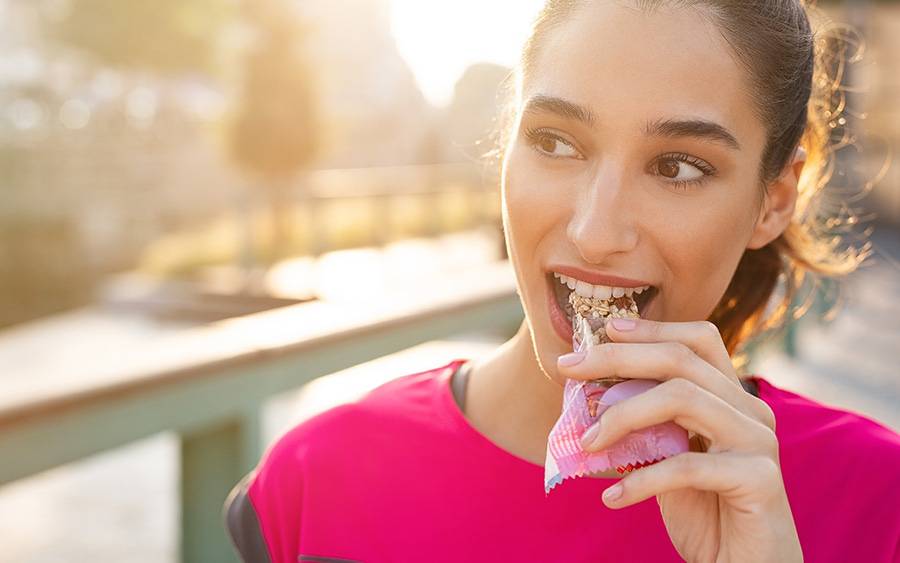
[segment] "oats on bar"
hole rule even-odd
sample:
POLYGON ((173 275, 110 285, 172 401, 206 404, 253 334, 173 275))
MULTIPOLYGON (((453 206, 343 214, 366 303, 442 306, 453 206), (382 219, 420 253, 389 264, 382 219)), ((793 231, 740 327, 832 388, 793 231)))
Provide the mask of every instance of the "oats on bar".
POLYGON ((573 343, 574 351, 581 351, 592 345, 598 345, 609 341, 606 335, 605 326, 607 318, 640 318, 637 305, 632 297, 626 296, 603 299, 582 296, 573 291, 569 296, 569 303, 572 307, 573 343))

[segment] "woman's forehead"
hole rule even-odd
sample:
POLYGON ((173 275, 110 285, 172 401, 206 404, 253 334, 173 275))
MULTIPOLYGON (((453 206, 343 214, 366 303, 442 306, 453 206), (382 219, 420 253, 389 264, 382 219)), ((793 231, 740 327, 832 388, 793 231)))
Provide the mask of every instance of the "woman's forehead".
POLYGON ((537 96, 555 97, 568 100, 589 110, 598 123, 633 128, 637 123, 642 131, 648 123, 675 119, 695 119, 719 124, 728 131, 743 145, 762 145, 765 131, 757 116, 746 69, 734 58, 730 47, 713 22, 693 8, 663 8, 649 12, 607 2, 597 2, 578 12, 563 25, 551 31, 539 48, 538 57, 525 81, 522 100, 525 104, 537 96))

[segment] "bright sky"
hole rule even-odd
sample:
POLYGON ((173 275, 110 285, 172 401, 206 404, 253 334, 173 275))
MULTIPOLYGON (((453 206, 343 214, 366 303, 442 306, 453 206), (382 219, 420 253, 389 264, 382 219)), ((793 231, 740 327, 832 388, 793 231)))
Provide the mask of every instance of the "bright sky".
POLYGON ((435 105, 446 105, 450 100, 455 82, 469 65, 478 62, 493 62, 512 67, 515 63, 519 49, 525 38, 531 22, 545 0, 392 0, 392 28, 401 55, 406 59, 426 97, 435 105))

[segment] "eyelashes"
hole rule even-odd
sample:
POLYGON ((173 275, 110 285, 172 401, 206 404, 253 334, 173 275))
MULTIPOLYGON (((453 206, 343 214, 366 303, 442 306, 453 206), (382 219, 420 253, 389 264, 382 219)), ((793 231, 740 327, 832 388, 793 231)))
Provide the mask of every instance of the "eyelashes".
MULTIPOLYGON (((703 160, 688 154, 672 152, 657 156, 649 166, 651 174, 667 178, 666 183, 676 189, 682 190, 701 184, 718 173, 715 167, 703 160), (696 169, 698 174, 686 179, 679 179, 682 164, 686 164, 696 169), (675 163, 676 177, 665 175, 673 172, 671 164, 675 163), (669 164, 664 173, 659 172, 661 165, 669 164)), ((578 160, 584 160, 579 151, 571 142, 559 135, 545 129, 535 128, 526 128, 523 133, 528 140, 528 145, 540 155, 547 158, 558 159, 574 158, 578 160), (559 155, 553 154, 553 150, 544 150, 548 146, 554 143, 563 144, 576 155, 559 155)))
POLYGON ((539 145, 548 141, 561 143, 569 147, 574 151, 578 152, 576 148, 568 141, 562 137, 545 129, 529 128, 525 130, 525 136, 529 141, 529 145, 531 146, 541 154, 551 158, 566 158, 557 155, 549 154, 536 148, 539 145))
MULTIPOLYGON (((576 148, 567 140, 560 136, 544 129, 538 129, 530 128, 525 130, 525 135, 529 140, 529 146, 536 147, 542 143, 553 142, 561 143, 569 147, 574 151, 578 152, 576 148)), ((551 158, 566 158, 559 156, 549 154, 536 148, 540 154, 542 154, 551 158)))
POLYGON ((700 174, 689 179, 683 179, 679 180, 663 174, 656 174, 669 179, 669 183, 676 189, 686 189, 692 185, 700 184, 710 177, 716 175, 716 170, 711 165, 700 159, 684 153, 668 153, 656 158, 651 165, 651 169, 658 168, 660 164, 667 162, 683 163, 691 166, 698 170, 700 174))

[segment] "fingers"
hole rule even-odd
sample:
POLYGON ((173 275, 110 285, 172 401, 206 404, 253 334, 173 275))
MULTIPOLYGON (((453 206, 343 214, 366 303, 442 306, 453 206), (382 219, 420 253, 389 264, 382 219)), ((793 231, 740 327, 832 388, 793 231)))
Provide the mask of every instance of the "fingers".
POLYGON ((731 380, 735 385, 740 385, 729 355, 716 325, 708 321, 686 322, 661 322, 642 319, 637 319, 634 328, 626 330, 617 329, 618 322, 607 323, 607 335, 615 342, 680 342, 731 380))
POLYGON ((737 383, 700 357, 683 343, 670 341, 645 343, 609 343, 591 347, 582 361, 573 365, 558 364, 559 373, 569 379, 590 380, 614 376, 629 379, 650 379, 660 381, 681 378, 692 382, 769 427, 774 429, 775 421, 771 409, 762 401, 748 393, 737 383))
POLYGON ((669 421, 710 440, 709 451, 741 451, 777 456, 778 445, 774 432, 758 421, 746 415, 719 397, 685 379, 677 378, 668 380, 653 388, 611 406, 604 411, 595 426, 599 433, 588 438, 588 444, 582 444, 586 451, 596 451, 611 446, 631 432, 669 421))
POLYGON ((750 496, 763 503, 778 497, 783 484, 778 464, 766 456, 751 456, 732 453, 712 454, 685 452, 630 473, 616 484, 604 491, 603 500, 610 508, 622 508, 665 493, 686 488, 714 492, 728 499, 742 498, 746 502, 750 496))

